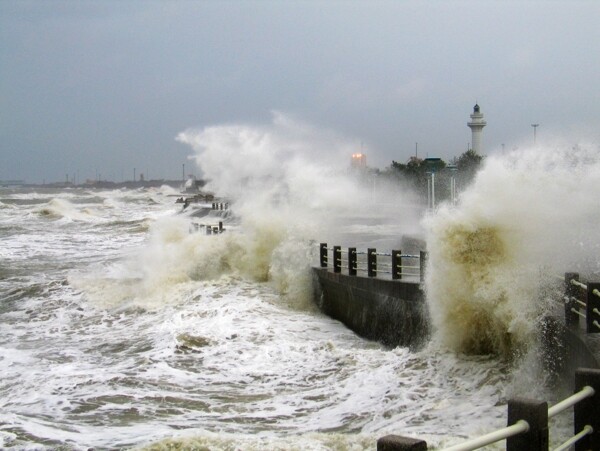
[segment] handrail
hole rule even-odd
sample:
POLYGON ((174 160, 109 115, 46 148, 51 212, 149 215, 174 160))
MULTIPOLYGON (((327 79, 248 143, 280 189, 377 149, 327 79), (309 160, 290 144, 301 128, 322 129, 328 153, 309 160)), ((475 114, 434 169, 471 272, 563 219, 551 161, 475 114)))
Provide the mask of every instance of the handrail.
POLYGON ((553 450, 556 451, 563 451, 568 449, 577 442, 581 439, 587 435, 592 434, 594 431, 591 425, 585 425, 583 429, 577 434, 572 437, 566 441, 558 447, 553 450))
MULTIPOLYGON (((510 426, 494 431, 484 435, 444 449, 441 451, 472 451, 499 441, 507 439, 516 435, 529 432, 531 428, 529 423, 525 419, 520 419, 510 426)), ((588 398, 595 396, 597 387, 595 388, 590 385, 585 385, 576 393, 547 409, 547 419, 551 418, 571 407, 588 398)), ((594 427, 590 423, 597 425, 592 418, 588 417, 584 421, 583 429, 559 446, 553 451, 564 451, 587 435, 594 433, 594 427)), ((589 374, 589 370, 577 370, 583 374, 588 371, 588 376, 595 379, 587 381, 591 384, 595 385, 596 381, 600 381, 600 373, 595 373, 591 376, 589 374)), ((540 426, 533 423, 533 433, 535 434, 540 426)), ((509 413, 510 411, 510 405, 511 401, 509 401, 509 413)), ((544 449, 548 449, 547 444, 544 449)))
POLYGON ((595 390, 590 386, 585 386, 582 390, 569 397, 558 403, 548 409, 548 417, 551 418, 556 415, 573 406, 582 400, 592 396, 595 394, 595 390))
POLYGON ((463 443, 452 446, 448 448, 445 448, 441 451, 472 451, 482 447, 519 434, 529 432, 530 427, 526 420, 518 420, 515 424, 495 431, 463 443))
POLYGON ((580 282, 574 279, 571 279, 570 282, 571 284, 579 287, 585 289, 587 289, 587 285, 580 282))
POLYGON ((359 260, 366 264, 366 269, 368 277, 376 277, 380 274, 391 274, 391 280, 399 280, 404 277, 419 278, 420 283, 424 283, 427 258, 427 252, 423 251, 419 252, 419 255, 409 254, 402 254, 400 250, 393 250, 390 252, 378 252, 373 248, 369 248, 365 251, 357 251, 356 247, 351 247, 344 249, 340 246, 327 247, 327 243, 320 243, 320 268, 327 268, 331 263, 335 273, 341 273, 343 269, 347 269, 350 276, 357 276, 357 272, 365 270, 364 266, 359 265, 359 260), (402 265, 402 258, 419 259, 411 265, 402 265), (377 257, 385 257, 390 260, 382 259, 377 257), (347 256, 347 258, 341 258, 347 256))

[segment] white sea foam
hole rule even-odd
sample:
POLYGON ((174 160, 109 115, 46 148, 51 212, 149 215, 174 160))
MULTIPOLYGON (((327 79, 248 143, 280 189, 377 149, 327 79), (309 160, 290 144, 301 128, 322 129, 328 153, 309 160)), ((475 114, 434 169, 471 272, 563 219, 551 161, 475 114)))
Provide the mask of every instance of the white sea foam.
POLYGON ((46 204, 40 207, 36 210, 38 214, 54 219, 79 220, 81 221, 92 220, 95 214, 93 210, 89 208, 79 208, 67 200, 62 198, 53 198, 46 204))
MULTIPOLYGON (((174 214, 174 201, 149 192, 160 203, 145 202, 136 190, 97 196, 117 198, 116 208, 97 207, 104 221, 49 221, 43 216, 21 217, 18 234, 2 235, 2 263, 20 272, 0 281, 3 302, 0 309, 0 441, 5 449, 107 448, 114 449, 208 446, 212 449, 374 449, 376 438, 393 432, 427 439, 431 446, 455 443, 461 438, 505 425, 506 364, 489 357, 468 357, 440 352, 436 347, 415 354, 404 348, 390 350, 360 338, 339 323, 291 300, 302 297, 308 281, 301 279, 309 250, 302 227, 263 227, 236 227, 236 233, 207 236, 201 233, 190 234, 186 217, 174 214), (130 233, 130 218, 148 218, 149 233, 130 233)), ((75 206, 86 205, 87 194, 72 202, 75 206)), ((358 227, 350 232, 366 236, 369 230, 358 227)), ((356 222, 357 216, 347 214, 345 223, 356 222)))

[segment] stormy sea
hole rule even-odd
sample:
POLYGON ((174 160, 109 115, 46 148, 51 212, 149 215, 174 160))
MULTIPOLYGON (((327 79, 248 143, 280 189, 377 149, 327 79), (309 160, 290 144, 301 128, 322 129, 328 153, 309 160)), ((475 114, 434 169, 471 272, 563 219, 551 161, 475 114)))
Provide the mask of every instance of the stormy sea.
MULTIPOLYGON (((539 290, 566 269, 597 271, 597 196, 600 167, 596 151, 536 149, 489 157, 473 185, 463 192, 457 206, 441 205, 436 212, 426 212, 406 190, 356 178, 313 158, 296 158, 324 147, 348 150, 333 137, 315 136, 313 131, 278 123, 266 129, 227 126, 185 131, 178 138, 191 146, 210 183, 207 187, 230 203, 229 210, 214 210, 201 200, 185 209, 175 200, 183 194, 173 187, 103 190, 86 187, 0 188, 0 448, 18 450, 191 449, 204 450, 375 450, 378 437, 395 434, 425 439, 431 448, 448 446, 506 425, 506 399, 519 394, 555 402, 557 395, 536 360, 536 322, 554 301, 552 289, 539 290), (425 288, 434 334, 421 349, 389 348, 362 338, 320 312, 315 304, 311 267, 318 263, 318 242, 391 250, 407 233, 424 237, 430 256, 425 288), (223 222, 224 233, 207 235, 203 228, 223 222)), ((551 419, 551 443, 562 441, 572 428, 570 416, 551 419)))

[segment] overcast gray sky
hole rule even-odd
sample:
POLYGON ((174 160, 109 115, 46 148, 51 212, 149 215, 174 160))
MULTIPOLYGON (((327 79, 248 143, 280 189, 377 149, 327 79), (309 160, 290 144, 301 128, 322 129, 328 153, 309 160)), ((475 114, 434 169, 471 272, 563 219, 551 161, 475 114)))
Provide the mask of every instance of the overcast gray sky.
POLYGON ((63 181, 67 172, 80 178, 131 179, 133 168, 154 178, 179 178, 192 149, 174 139, 187 128, 230 123, 269 124, 274 110, 337 133, 367 150, 369 166, 384 168, 393 160, 406 161, 418 147, 420 156, 440 156, 446 160, 465 151, 470 141, 469 116, 477 100, 488 123, 484 131, 485 154, 532 143, 532 123, 539 123, 538 140, 549 142, 559 136, 570 142, 600 142, 600 1, 82 1, 0 1, 0 179, 23 179, 29 182, 63 181))

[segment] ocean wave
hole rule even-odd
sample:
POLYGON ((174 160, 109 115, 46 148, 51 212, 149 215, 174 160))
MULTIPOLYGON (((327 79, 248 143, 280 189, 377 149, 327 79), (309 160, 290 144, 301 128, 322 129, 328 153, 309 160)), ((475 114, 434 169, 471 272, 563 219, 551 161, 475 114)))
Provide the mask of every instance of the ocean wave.
POLYGON ((462 193, 458 208, 443 207, 427 220, 429 257, 426 286, 431 315, 439 342, 458 352, 481 353, 497 353, 508 356, 521 354, 536 343, 535 337, 541 318, 552 303, 552 290, 539 290, 554 275, 561 275, 576 268, 580 271, 590 273, 598 270, 600 263, 600 213, 596 206, 600 183, 600 152, 593 146, 577 148, 561 146, 555 148, 538 147, 514 152, 508 155, 490 156, 471 187, 462 193))

